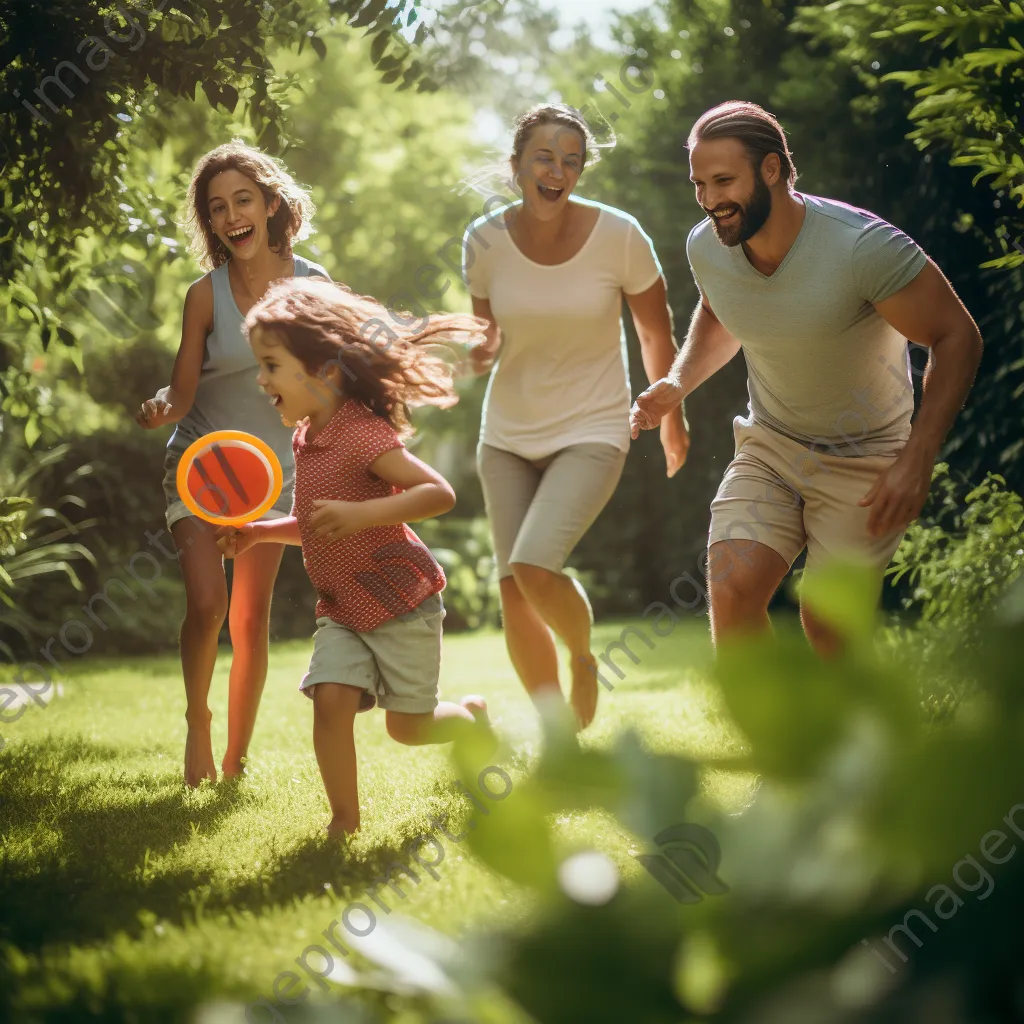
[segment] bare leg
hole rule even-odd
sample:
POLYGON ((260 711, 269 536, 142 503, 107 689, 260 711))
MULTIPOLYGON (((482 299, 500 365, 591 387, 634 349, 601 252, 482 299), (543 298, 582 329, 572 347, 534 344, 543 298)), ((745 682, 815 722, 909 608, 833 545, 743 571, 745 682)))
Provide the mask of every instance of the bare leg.
POLYGON ((357 776, 357 767, 353 727, 363 691, 358 688, 342 684, 318 683, 313 690, 314 712, 313 740, 315 752, 332 815, 326 831, 332 839, 358 830, 360 822, 357 776))
POLYGON ((225 778, 241 775, 244 759, 247 754, 267 673, 269 652, 269 625, 272 593, 285 547, 279 544, 258 544, 235 559, 233 582, 228 618, 233 651, 229 680, 228 737, 222 768, 225 778))
POLYGON ((709 577, 711 625, 713 642, 717 646, 731 634, 749 634, 771 629, 767 609, 772 597, 788 571, 787 563, 775 550, 757 542, 745 540, 729 540, 715 543, 709 549, 709 577))
POLYGON ((174 523, 171 532, 180 554, 180 564, 186 592, 186 614, 180 631, 180 650, 186 697, 186 720, 188 727, 185 753, 184 778, 187 786, 198 786, 203 779, 217 780, 210 735, 211 713, 208 706, 208 696, 217 653, 218 636, 227 612, 228 596, 222 556, 215 543, 213 530, 193 516, 174 523))
POLYGON ((801 619, 805 633, 811 645, 820 656, 824 658, 834 657, 841 653, 843 646, 842 639, 834 630, 819 619, 801 602, 800 611, 801 619))
POLYGON ((535 702, 555 698, 562 699, 558 676, 558 661, 554 642, 549 628, 521 591, 513 576, 500 579, 503 626, 506 644, 513 666, 528 693, 535 702))
POLYGON ((474 738, 482 740, 488 757, 498 745, 489 721, 485 699, 481 696, 474 695, 463 698, 458 704, 441 700, 432 713, 413 714, 387 710, 386 721, 389 735, 399 743, 414 746, 440 743, 470 741, 474 738))
POLYGON ((597 692, 596 662, 590 651, 591 627, 591 614, 589 606, 574 581, 564 574, 522 563, 512 563, 510 567, 520 592, 543 622, 560 637, 569 649, 572 672, 571 703, 582 728, 588 727, 596 712, 597 692))

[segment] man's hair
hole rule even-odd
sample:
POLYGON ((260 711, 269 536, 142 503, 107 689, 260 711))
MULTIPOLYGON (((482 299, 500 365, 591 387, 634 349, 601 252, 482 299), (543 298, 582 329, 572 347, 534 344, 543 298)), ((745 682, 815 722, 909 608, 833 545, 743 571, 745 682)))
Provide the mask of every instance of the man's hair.
POLYGON ((747 101, 728 101, 708 110, 696 121, 688 137, 686 148, 690 150, 700 141, 724 138, 736 138, 743 142, 756 172, 760 169, 764 157, 770 153, 776 153, 780 159, 783 177, 791 190, 797 179, 797 173, 784 131, 775 116, 758 105, 747 101))

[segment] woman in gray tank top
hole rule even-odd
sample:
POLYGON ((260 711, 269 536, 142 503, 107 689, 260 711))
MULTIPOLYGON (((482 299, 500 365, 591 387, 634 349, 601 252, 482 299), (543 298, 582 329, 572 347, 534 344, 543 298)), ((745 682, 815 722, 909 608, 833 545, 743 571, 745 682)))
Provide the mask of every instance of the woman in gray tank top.
POLYGON ((265 518, 290 514, 294 476, 291 433, 256 385, 258 368, 241 328, 246 314, 275 280, 295 276, 329 276, 322 267, 292 253, 292 241, 304 235, 314 208, 308 195, 279 162, 237 140, 213 150, 198 161, 188 192, 186 222, 192 251, 207 274, 189 287, 185 300, 181 341, 170 383, 142 405, 135 419, 146 430, 176 424, 167 446, 164 483, 167 523, 177 548, 186 591, 186 613, 179 637, 186 696, 185 782, 191 786, 217 778, 211 740, 208 700, 220 629, 227 615, 233 651, 229 682, 228 743, 221 767, 226 778, 242 773, 267 672, 271 597, 283 551, 282 544, 259 545, 235 559, 230 605, 223 559, 216 543, 216 529, 190 514, 176 492, 176 467, 183 452, 196 439, 216 429, 244 430, 264 440, 278 455, 285 475, 279 501, 265 518))

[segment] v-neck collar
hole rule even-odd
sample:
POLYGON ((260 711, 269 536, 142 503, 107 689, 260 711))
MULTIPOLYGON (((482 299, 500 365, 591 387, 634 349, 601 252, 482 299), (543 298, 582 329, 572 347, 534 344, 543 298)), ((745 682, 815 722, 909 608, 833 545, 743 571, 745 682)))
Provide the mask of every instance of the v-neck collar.
POLYGON ((745 252, 742 245, 736 246, 737 257, 748 270, 763 282, 770 283, 776 280, 787 266, 809 232, 809 224, 813 215, 813 209, 805 194, 797 193, 802 201, 805 211, 803 221, 797 235, 783 260, 771 275, 767 275, 758 270, 750 261, 745 252))

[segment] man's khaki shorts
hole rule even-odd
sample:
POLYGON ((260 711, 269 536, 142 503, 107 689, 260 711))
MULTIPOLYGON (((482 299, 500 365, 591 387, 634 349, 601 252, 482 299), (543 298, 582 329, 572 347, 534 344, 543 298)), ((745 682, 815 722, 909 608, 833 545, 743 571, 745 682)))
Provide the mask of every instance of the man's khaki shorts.
POLYGON ((736 453, 725 474, 711 508, 709 546, 724 540, 752 540, 772 548, 791 566, 806 544, 807 550, 806 569, 812 569, 836 558, 852 559, 885 570, 905 533, 902 529, 879 538, 870 535, 866 527, 871 508, 857 505, 897 455, 840 457, 816 451, 765 426, 738 418, 734 422, 736 453))

